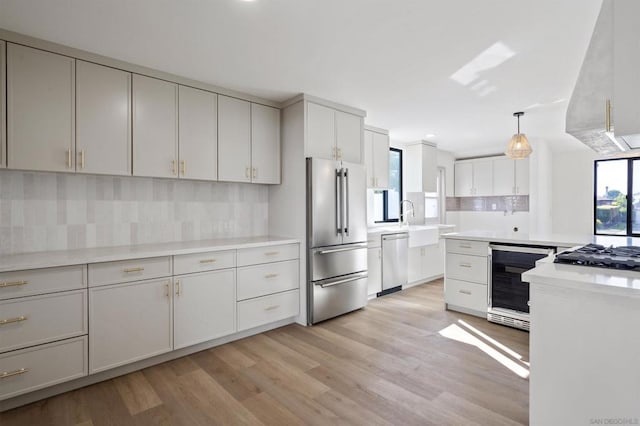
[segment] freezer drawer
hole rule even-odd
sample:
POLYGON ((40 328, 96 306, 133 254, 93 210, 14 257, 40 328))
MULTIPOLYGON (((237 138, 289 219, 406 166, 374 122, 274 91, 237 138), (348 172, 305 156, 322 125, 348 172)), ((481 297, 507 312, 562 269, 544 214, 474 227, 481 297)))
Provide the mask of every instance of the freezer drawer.
POLYGON ((382 235, 382 291, 408 284, 408 233, 397 233, 397 234, 382 235))
POLYGON ((310 297, 308 309, 309 317, 309 324, 314 324, 327 319, 364 307, 367 302, 367 274, 364 272, 344 277, 336 278, 310 283, 310 297))
POLYGON ((310 281, 318 281, 333 277, 337 277, 367 270, 367 243, 358 243, 354 244, 318 248, 310 250, 310 263, 311 267, 310 276, 310 281))

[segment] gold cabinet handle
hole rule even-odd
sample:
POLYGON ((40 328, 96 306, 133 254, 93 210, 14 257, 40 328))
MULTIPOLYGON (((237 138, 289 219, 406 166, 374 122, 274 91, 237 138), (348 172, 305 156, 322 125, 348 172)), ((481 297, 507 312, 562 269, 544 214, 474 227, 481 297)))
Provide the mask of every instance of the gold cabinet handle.
POLYGON ((22 280, 21 281, 5 282, 0 282, 0 288, 19 286, 20 286, 28 284, 28 281, 22 280))
POLYGON ((467 263, 460 263, 459 266, 462 267, 467 268, 471 268, 471 264, 467 263))
POLYGON ((611 111, 612 109, 610 100, 606 100, 605 113, 605 124, 606 132, 611 132, 612 125, 611 118, 611 111))
POLYGON ((268 311, 274 310, 278 308, 279 308, 280 305, 274 305, 267 307, 263 310, 268 311))
POLYGON ((252 178, 255 179, 257 178, 257 168, 252 168, 252 178))
POLYGON ((470 291, 464 290, 459 290, 459 294, 460 293, 467 295, 471 295, 472 293, 470 291))
POLYGON ((337 148, 337 153, 338 151, 337 158, 338 159, 342 159, 342 152, 341 148, 337 148))
POLYGON ((125 268, 123 271, 126 273, 131 273, 140 272, 144 271, 144 267, 137 267, 133 268, 125 268))
POLYGON ((177 175, 176 164, 176 160, 171 160, 171 171, 173 176, 177 175))
POLYGON ((214 263, 218 260, 214 259, 202 259, 204 260, 200 260, 199 263, 203 264, 214 263))
POLYGON ((67 164, 66 162, 67 168, 71 168, 72 166, 72 155, 71 148, 67 149, 67 164))
POLYGON ((85 151, 83 148, 80 152, 80 168, 83 169, 85 168, 85 151))
POLYGON ((276 273, 268 273, 270 274, 265 274, 264 278, 268 279, 277 277, 279 275, 276 273))
POLYGON ((12 323, 16 323, 20 322, 25 321, 28 319, 26 316, 19 316, 19 317, 2 320, 0 320, 0 326, 12 323))
POLYGON ((465 244, 459 244, 460 249, 461 248, 465 248, 470 249, 471 247, 471 245, 465 244))
POLYGON ((181 169, 182 176, 185 176, 186 170, 186 160, 182 160, 180 161, 181 169))
POLYGON ((165 284, 165 297, 170 298, 170 293, 169 284, 165 284))
POLYGON ((178 281, 176 281, 176 295, 179 296, 181 295, 181 283, 178 279, 178 281))
POLYGON ((270 252, 265 252, 266 257, 267 256, 272 256, 277 255, 280 253, 277 251, 274 251, 270 252))
POLYGON ((0 373, 0 379, 3 379, 18 375, 24 374, 30 371, 26 368, 20 368, 20 369, 12 371, 7 371, 0 373))
POLYGON ((336 147, 332 147, 332 157, 333 159, 337 159, 337 154, 336 147))
POLYGON ((251 176, 250 171, 250 167, 245 167, 245 177, 249 179, 250 179, 251 176))

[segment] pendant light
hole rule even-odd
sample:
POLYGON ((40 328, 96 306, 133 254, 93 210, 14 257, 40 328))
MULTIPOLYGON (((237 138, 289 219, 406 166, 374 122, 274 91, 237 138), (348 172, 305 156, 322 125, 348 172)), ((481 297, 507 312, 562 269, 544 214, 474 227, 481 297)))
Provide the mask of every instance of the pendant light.
POLYGON ((532 149, 527 138, 524 133, 520 133, 520 116, 524 115, 524 112, 516 112, 512 115, 517 118, 517 133, 513 135, 505 153, 509 158, 517 160, 526 158, 532 153, 532 149))

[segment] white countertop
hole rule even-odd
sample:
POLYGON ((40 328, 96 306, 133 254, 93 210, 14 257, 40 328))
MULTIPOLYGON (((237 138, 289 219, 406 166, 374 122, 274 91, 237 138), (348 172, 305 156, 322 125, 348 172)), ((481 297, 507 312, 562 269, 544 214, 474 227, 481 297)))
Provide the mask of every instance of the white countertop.
POLYGON ((544 285, 576 290, 595 292, 629 297, 640 298, 640 272, 584 266, 553 263, 553 255, 537 262, 536 267, 522 274, 523 279, 534 285, 544 285))
POLYGON ((0 272, 4 272, 31 269, 94 263, 175 255, 190 254, 211 251, 225 250, 266 246, 293 243, 299 243, 299 240, 284 237, 268 236, 261 237, 231 238, 148 244, 72 250, 65 250, 19 254, 0 256, 0 272))
POLYGON ((539 245, 568 247, 581 246, 586 244, 593 243, 600 244, 606 246, 626 246, 631 245, 640 246, 640 238, 621 236, 581 235, 553 234, 513 232, 477 231, 468 231, 464 232, 458 232, 441 234, 445 238, 517 244, 539 245))
POLYGON ((438 224, 422 225, 404 225, 389 223, 381 224, 373 226, 368 227, 367 234, 380 234, 384 233, 405 232, 416 230, 433 229, 437 229, 441 232, 447 232, 454 229, 455 225, 438 224))

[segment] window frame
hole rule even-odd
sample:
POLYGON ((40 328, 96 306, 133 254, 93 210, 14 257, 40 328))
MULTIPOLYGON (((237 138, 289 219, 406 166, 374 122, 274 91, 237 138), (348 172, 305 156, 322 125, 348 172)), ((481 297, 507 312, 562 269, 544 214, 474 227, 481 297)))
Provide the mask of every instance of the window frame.
POLYGON ((627 157, 625 158, 613 158, 594 160, 593 191, 593 214, 592 218, 594 235, 628 237, 640 237, 640 232, 633 233, 632 223, 633 207, 633 166, 634 160, 640 161, 640 157, 627 157), (597 231, 597 206, 598 196, 597 192, 598 178, 598 163, 609 162, 610 161, 627 161, 627 175, 626 200, 627 204, 626 223, 626 234, 621 234, 605 233, 597 231))
MULTIPOLYGON (((379 221, 375 221, 376 224, 381 223, 399 223, 403 213, 402 203, 400 202, 399 211, 399 218, 395 219, 389 219, 388 190, 381 190, 383 197, 383 220, 379 221)), ((399 168, 400 172, 399 181, 399 187, 400 201, 403 199, 402 195, 403 193, 403 149, 390 147, 389 150, 391 152, 397 152, 399 155, 399 168)), ((389 171, 390 173, 390 166, 389 171)))

